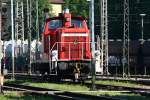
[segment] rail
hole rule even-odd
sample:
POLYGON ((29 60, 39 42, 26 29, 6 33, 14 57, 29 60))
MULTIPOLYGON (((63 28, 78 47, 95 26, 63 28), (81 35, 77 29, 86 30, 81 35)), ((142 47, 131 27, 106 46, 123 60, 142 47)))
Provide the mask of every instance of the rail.
POLYGON ((51 89, 42 88, 25 85, 13 84, 8 83, 10 84, 5 84, 4 89, 5 90, 9 90, 7 89, 11 90, 20 91, 25 91, 31 93, 33 93, 39 95, 43 95, 52 97, 59 100, 123 100, 121 99, 105 96, 97 96, 85 94, 83 94, 80 92, 70 92, 57 90, 51 89))

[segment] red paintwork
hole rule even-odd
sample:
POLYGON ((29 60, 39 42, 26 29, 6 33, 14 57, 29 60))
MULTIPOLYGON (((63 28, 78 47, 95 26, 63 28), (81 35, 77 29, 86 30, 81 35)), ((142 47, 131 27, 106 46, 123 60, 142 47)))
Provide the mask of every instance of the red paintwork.
POLYGON ((44 50, 47 54, 49 50, 49 44, 50 42, 50 47, 51 49, 56 50, 58 47, 58 59, 62 61, 65 60, 70 60, 77 61, 85 59, 91 59, 90 44, 90 33, 85 20, 81 17, 72 17, 71 14, 66 13, 58 17, 56 17, 50 18, 46 20, 45 29, 43 35, 44 33, 44 50), (51 24, 53 20, 61 20, 62 22, 62 26, 58 28, 51 29, 49 28, 49 24, 51 24), (71 23, 72 20, 74 20, 82 22, 82 27, 79 27, 75 25, 73 26, 72 27, 71 23), (63 36, 63 34, 85 34, 89 36, 63 36), (56 42, 59 42, 59 44, 58 46, 54 46, 56 42), (48 40, 48 36, 50 36, 50 41, 48 40), (70 43, 70 47, 69 45, 69 42, 72 42, 74 43, 70 43), (80 42, 85 42, 83 43, 78 43, 80 42))

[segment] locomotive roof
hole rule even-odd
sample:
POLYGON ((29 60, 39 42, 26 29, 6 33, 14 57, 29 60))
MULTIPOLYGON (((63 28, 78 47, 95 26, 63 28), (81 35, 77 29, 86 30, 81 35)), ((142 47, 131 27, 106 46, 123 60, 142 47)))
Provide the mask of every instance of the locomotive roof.
MULTIPOLYGON (((58 19, 63 19, 65 17, 56 16, 58 17, 52 17, 47 19, 46 21, 48 21, 58 19)), ((76 16, 75 18, 75 16, 71 16, 72 19, 85 20, 85 19, 80 16, 76 16)))

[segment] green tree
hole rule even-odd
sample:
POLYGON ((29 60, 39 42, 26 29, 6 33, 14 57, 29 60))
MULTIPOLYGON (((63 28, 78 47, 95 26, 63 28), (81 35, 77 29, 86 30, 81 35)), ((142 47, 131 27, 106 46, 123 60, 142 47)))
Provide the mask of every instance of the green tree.
POLYGON ((39 17, 41 22, 44 18, 44 14, 43 10, 46 8, 48 8, 50 13, 49 12, 50 16, 52 16, 52 12, 51 14, 52 8, 50 2, 50 0, 39 0, 38 4, 39 2, 39 17))
MULTIPOLYGON (((44 8, 49 9, 49 15, 50 17, 53 16, 52 11, 52 7, 50 1, 51 0, 38 0, 38 6, 39 10, 38 8, 39 18, 39 33, 41 34, 42 31, 44 26, 45 20, 44 9, 46 9, 44 8)), ((40 35, 40 37, 41 37, 41 36, 40 35)))
POLYGON ((68 8, 69 8, 71 13, 75 16, 81 16, 86 19, 88 19, 88 15, 90 15, 88 13, 89 9, 89 5, 87 1, 88 0, 64 0, 65 3, 63 5, 63 9, 68 8))

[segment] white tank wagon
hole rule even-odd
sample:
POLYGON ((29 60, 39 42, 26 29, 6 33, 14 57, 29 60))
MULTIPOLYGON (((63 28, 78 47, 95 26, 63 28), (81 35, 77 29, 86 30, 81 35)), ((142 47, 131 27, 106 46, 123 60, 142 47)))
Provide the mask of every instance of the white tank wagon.
MULTIPOLYGON (((15 57, 14 55, 15 59, 15 71, 23 71, 27 70, 28 62, 29 55, 28 50, 28 42, 27 40, 23 41, 19 40, 18 41, 14 41, 14 47, 15 57)), ((11 40, 9 41, 4 41, 3 46, 3 55, 2 62, 3 68, 7 69, 11 71, 12 59, 12 42, 11 40)), ((42 44, 39 40, 38 43, 36 40, 32 40, 34 41, 31 41, 31 61, 34 62, 37 60, 41 60, 43 56, 41 55, 43 54, 42 51, 42 44)))

